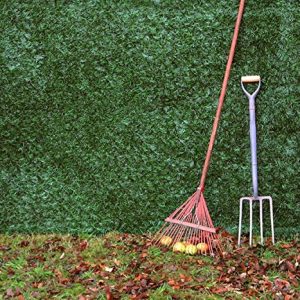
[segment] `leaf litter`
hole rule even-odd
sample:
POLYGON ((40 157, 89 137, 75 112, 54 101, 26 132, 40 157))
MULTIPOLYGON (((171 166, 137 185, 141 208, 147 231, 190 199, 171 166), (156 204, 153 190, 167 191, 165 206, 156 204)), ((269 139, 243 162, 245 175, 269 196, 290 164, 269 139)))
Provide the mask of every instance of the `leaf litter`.
POLYGON ((174 253, 169 249, 163 246, 156 246, 151 243, 151 235, 138 235, 123 233, 110 233, 100 237, 82 238, 78 236, 38 236, 39 242, 34 241, 34 237, 19 236, 20 242, 15 244, 16 235, 9 239, 0 235, 0 291, 4 299, 21 299, 29 297, 36 299, 42 299, 54 297, 63 297, 75 299, 98 299, 100 294, 105 299, 121 299, 125 297, 132 299, 158 299, 162 297, 176 299, 196 299, 206 296, 220 296, 225 299, 256 298, 270 297, 276 299, 300 299, 300 253, 300 245, 298 240, 277 243, 273 246, 270 240, 266 240, 266 245, 257 244, 251 248, 247 247, 247 238, 243 247, 237 247, 236 238, 227 232, 223 231, 221 236, 225 251, 219 256, 213 258, 203 255, 190 255, 174 253), (16 281, 23 283, 16 285, 16 281))

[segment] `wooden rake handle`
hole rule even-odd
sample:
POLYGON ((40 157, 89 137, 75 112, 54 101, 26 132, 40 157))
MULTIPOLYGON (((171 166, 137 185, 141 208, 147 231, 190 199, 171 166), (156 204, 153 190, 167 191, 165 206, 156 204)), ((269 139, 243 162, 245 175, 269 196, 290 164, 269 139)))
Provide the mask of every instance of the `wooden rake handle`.
POLYGON ((244 10, 245 0, 240 0, 239 8, 236 22, 233 36, 229 54, 225 72, 217 109, 209 144, 205 160, 203 168, 199 187, 202 192, 204 191, 205 183, 206 178, 215 141, 216 137, 217 130, 223 105, 224 100, 229 79, 232 64, 238 37, 239 30, 244 10))

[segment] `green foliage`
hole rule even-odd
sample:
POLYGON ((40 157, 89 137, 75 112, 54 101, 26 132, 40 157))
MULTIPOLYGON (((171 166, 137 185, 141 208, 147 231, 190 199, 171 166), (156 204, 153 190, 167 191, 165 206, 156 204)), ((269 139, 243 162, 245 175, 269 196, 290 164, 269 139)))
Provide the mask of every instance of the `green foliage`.
MULTIPOLYGON (((0 112, 0 186, 1 193, 0 231, 5 232, 59 232, 101 234, 111 230, 135 232, 156 231, 163 219, 184 201, 196 188, 206 152, 236 15, 238 1, 154 1, 147 0, 123 1, 59 1, 0 1, 0 40, 0 78, 1 99, 0 112)), ((257 100, 260 189, 262 195, 272 195, 274 200, 276 235, 289 235, 299 232, 299 110, 299 90, 297 84, 299 65, 297 42, 299 38, 299 5, 297 1, 247 1, 241 33, 206 188, 207 205, 216 224, 235 231, 238 218, 238 198, 251 193, 248 124, 248 106, 239 86, 240 75, 259 74, 263 77, 263 88, 257 100)))

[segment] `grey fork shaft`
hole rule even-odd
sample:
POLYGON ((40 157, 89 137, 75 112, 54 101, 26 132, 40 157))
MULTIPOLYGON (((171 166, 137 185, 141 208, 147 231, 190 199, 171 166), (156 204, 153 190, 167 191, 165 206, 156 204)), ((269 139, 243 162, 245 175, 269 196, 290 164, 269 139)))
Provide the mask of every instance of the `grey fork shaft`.
POLYGON ((251 153, 252 176, 252 178, 253 197, 256 198, 258 197, 258 180, 257 159, 257 150, 256 129, 256 125, 255 104, 255 100, 256 96, 259 91, 261 85, 261 81, 259 79, 259 84, 257 89, 256 90, 253 94, 249 94, 245 88, 244 87, 243 82, 241 82, 241 85, 244 92, 247 96, 249 100, 249 104, 250 126, 250 133, 251 153))
POLYGON ((249 98, 249 105, 250 125, 250 134, 251 150, 251 154, 252 174, 252 181, 253 193, 253 197, 256 198, 258 197, 258 180, 257 159, 257 149, 256 130, 256 126, 255 105, 255 96, 251 95, 249 98))

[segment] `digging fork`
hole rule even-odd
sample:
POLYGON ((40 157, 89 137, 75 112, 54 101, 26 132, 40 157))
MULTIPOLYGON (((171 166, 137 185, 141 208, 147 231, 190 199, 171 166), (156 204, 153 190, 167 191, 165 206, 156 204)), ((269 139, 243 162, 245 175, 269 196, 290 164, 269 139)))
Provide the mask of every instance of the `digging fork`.
POLYGON ((269 202, 271 224, 272 242, 274 245, 274 232, 273 209, 273 202, 271 196, 258 196, 258 182, 257 159, 257 145, 256 138, 255 103, 255 98, 259 91, 261 86, 261 80, 260 76, 243 76, 241 79, 241 85, 242 89, 249 100, 250 129, 251 154, 252 170, 252 177, 253 193, 252 197, 244 197, 240 198, 239 230, 238 235, 238 245, 242 244, 241 243, 242 218, 243 206, 244 201, 249 202, 250 212, 250 228, 249 245, 252 246, 252 240, 253 218, 253 201, 259 201, 260 209, 260 231, 261 245, 264 241, 263 234, 263 203, 265 200, 269 202), (258 83, 257 89, 251 94, 245 89, 244 83, 258 83))

